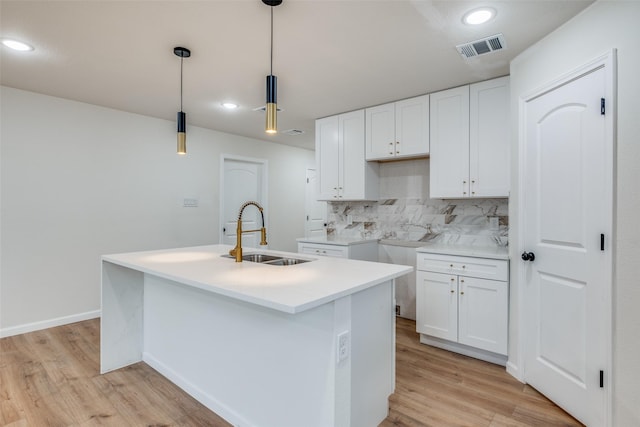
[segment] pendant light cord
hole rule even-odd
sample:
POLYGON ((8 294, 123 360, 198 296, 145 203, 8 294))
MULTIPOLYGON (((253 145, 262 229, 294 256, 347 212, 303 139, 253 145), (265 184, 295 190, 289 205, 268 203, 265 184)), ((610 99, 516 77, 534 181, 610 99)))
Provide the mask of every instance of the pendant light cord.
POLYGON ((180 76, 180 111, 184 110, 183 109, 183 57, 181 57, 180 76))
POLYGON ((270 51, 270 75, 273 75, 273 6, 271 6, 271 32, 270 51))

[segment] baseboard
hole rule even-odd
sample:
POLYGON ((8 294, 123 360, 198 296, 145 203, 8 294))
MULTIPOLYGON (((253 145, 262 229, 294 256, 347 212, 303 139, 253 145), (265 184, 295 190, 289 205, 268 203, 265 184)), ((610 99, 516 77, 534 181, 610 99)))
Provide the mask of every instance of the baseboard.
POLYGON ((506 365, 506 371, 512 376, 519 381, 523 383, 525 383, 524 378, 522 378, 520 369, 519 369, 517 365, 510 361, 508 361, 506 365))
POLYGON ((101 309, 88 312, 82 313, 36 322, 0 329, 0 338, 8 337, 31 332, 78 322, 91 319, 98 318, 101 316, 101 309))
POLYGON ((468 346, 461 344, 438 338, 420 334, 420 343, 429 345, 453 352, 454 352, 502 366, 506 366, 507 362, 507 356, 468 346))

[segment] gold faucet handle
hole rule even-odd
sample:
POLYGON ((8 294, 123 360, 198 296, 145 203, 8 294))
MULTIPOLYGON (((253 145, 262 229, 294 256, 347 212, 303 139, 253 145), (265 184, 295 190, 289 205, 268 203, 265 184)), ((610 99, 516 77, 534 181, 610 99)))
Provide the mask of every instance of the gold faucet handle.
POLYGON ((267 228, 263 227, 260 229, 261 233, 261 240, 260 245, 264 246, 268 244, 266 240, 266 229, 267 228))

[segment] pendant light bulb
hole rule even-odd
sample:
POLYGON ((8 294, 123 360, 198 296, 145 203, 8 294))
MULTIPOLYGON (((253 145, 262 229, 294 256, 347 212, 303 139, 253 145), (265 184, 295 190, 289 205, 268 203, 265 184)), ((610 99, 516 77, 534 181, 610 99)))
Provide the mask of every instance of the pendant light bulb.
POLYGON ((270 44, 270 73, 266 78, 266 120, 265 129, 266 133, 271 134, 277 133, 277 77, 273 73, 273 7, 280 5, 283 0, 262 0, 264 4, 271 7, 271 21, 270 44))
POLYGON ((174 47, 174 54, 180 58, 180 110, 177 114, 177 154, 182 155, 186 155, 186 113, 182 112, 183 96, 183 59, 190 57, 191 53, 189 49, 182 47, 174 47))

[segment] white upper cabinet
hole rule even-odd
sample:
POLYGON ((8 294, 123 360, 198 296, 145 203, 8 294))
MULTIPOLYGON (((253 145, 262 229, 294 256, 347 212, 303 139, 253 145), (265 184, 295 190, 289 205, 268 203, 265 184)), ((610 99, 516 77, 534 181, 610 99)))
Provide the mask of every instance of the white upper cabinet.
POLYGON ((378 200, 378 191, 377 164, 370 164, 365 161, 364 135, 365 131, 365 114, 364 109, 316 120, 316 157, 319 189, 318 194, 318 200, 378 200))
POLYGON ((509 77, 500 78, 470 85, 470 169, 471 191, 472 197, 508 197, 510 188, 509 121, 510 117, 509 108, 510 91, 509 86, 509 77))
POLYGON ((504 197, 509 197, 509 76, 430 94, 430 198, 504 197))
POLYGON ((431 94, 430 103, 430 198, 437 198, 453 197, 457 198, 468 197, 469 182, 469 86, 464 86, 431 94))
POLYGON ((425 156, 429 154, 429 94, 370 108, 366 108, 366 160, 385 160, 425 156))

